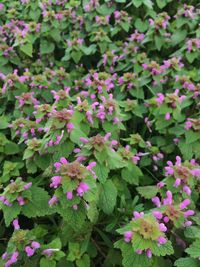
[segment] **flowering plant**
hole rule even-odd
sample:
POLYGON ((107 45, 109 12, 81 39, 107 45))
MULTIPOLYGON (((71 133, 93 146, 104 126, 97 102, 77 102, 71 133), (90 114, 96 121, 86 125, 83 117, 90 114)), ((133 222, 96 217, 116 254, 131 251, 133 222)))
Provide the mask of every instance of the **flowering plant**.
POLYGON ((200 119, 199 112, 200 82, 199 73, 200 37, 200 14, 199 1, 145 0, 1 0, 0 7, 0 210, 0 266, 12 267, 60 267, 64 266, 75 267, 101 266, 106 267, 156 267, 161 266, 198 267, 200 263, 200 222, 199 203, 200 181, 200 119))

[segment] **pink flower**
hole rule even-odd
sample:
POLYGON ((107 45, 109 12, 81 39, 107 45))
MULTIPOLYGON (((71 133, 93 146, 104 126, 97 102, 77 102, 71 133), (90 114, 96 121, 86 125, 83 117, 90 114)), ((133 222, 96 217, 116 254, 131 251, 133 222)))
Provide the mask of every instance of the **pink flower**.
POLYGON ((25 204, 25 202, 23 197, 22 196, 18 196, 17 199, 18 202, 20 206, 26 205, 25 204))
POLYGON ((40 247, 40 243, 39 243, 35 241, 34 240, 31 244, 31 247, 35 249, 41 248, 40 247))
POLYGON ((200 175, 200 169, 192 169, 191 172, 193 176, 195 176, 199 177, 200 175))
POLYGON ((165 237, 161 236, 158 238, 158 243, 161 245, 166 243, 167 241, 167 239, 165 237))
POLYGON ((73 197, 73 192, 70 191, 66 193, 66 196, 68 200, 71 200, 73 197))
POLYGON ((13 220, 13 223, 12 223, 14 227, 15 230, 19 230, 20 228, 18 219, 13 220))
POLYGON ((137 219, 142 217, 143 215, 144 217, 144 213, 143 212, 139 212, 135 211, 133 212, 134 218, 135 219, 137 219))
POLYGON ((126 231, 124 234, 124 239, 126 243, 127 241, 127 243, 131 241, 133 234, 131 231, 126 231))
POLYGON ((152 253, 151 249, 147 249, 146 252, 147 257, 150 258, 152 257, 152 253))
POLYGON ((58 202, 58 198, 55 196, 53 196, 49 201, 48 203, 50 207, 51 206, 52 206, 58 202))
POLYGON ((31 246, 26 246, 25 249, 25 251, 28 257, 30 257, 34 255, 35 251, 36 250, 30 247, 31 246))
POLYGON ((152 213, 155 218, 160 220, 160 218, 161 220, 163 216, 161 212, 157 211, 153 211, 152 213))
POLYGON ((170 120, 171 116, 169 112, 168 111, 165 115, 165 120, 170 120))
POLYGON ((183 188, 183 193, 184 191, 187 195, 191 195, 191 189, 187 186, 185 185, 183 188))
POLYGON ((32 185, 32 182, 30 182, 25 185, 24 186, 24 190, 28 190, 32 185))
POLYGON ((188 211, 184 212, 184 217, 186 218, 190 216, 192 216, 196 213, 192 210, 186 210, 188 211))
POLYGON ((189 199, 185 199, 182 203, 181 202, 179 206, 181 210, 184 209, 189 205, 190 205, 191 201, 189 199))
POLYGON ((167 227, 162 223, 160 223, 159 226, 160 231, 165 232, 167 231, 167 227))
POLYGON ((154 197, 153 196, 152 201, 157 207, 160 207, 161 206, 161 202, 159 198, 158 197, 154 197))
POLYGON ((51 178, 51 182, 50 187, 56 188, 61 184, 62 178, 61 176, 55 176, 51 178))
POLYGON ((176 187, 180 186, 181 182, 181 180, 182 179, 178 178, 175 180, 174 187, 176 187))
POLYGON ((78 187, 77 190, 77 195, 81 197, 83 196, 83 194, 89 190, 89 186, 85 183, 81 182, 78 187))
POLYGON ((68 132, 70 133, 74 128, 74 125, 71 123, 67 123, 66 127, 68 132))

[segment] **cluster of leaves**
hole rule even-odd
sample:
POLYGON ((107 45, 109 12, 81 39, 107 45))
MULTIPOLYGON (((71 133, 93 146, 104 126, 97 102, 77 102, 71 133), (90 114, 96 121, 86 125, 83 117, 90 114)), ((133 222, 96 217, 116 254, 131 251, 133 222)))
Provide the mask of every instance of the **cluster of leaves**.
POLYGON ((145 0, 1 0, 0 9, 0 186, 0 249, 1 255, 0 266, 81 267, 97 266, 110 267, 155 267, 159 266, 194 267, 200 266, 200 216, 199 210, 200 168, 198 161, 200 157, 200 74, 199 66, 200 60, 200 12, 199 1, 145 0))

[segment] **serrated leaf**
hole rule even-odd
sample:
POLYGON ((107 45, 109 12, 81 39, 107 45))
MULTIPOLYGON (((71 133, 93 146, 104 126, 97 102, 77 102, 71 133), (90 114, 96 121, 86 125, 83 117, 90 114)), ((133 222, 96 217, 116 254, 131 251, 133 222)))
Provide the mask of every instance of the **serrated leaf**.
POLYGON ((55 44, 50 41, 45 40, 41 40, 40 47, 40 52, 42 55, 49 54, 53 52, 55 48, 55 44))
POLYGON ((191 130, 186 130, 188 131, 185 131, 186 144, 190 144, 200 139, 200 132, 196 131, 198 132, 195 132, 191 130))
POLYGON ((141 6, 143 1, 141 0, 132 0, 132 2, 136 8, 140 7, 141 6))
POLYGON ((195 241, 185 250, 192 258, 199 258, 200 256, 200 239, 199 239, 195 241))
POLYGON ((159 8, 161 9, 167 5, 167 1, 165 0, 156 0, 156 2, 159 8))
POLYGON ((99 203, 99 207, 107 214, 109 214, 113 212, 116 202, 117 194, 117 190, 115 186, 111 180, 107 180, 102 186, 101 184, 100 190, 99 203))
POLYGON ((20 50, 24 53, 30 57, 32 57, 33 49, 33 47, 31 43, 26 43, 28 44, 25 44, 21 46, 20 45, 20 50))
POLYGON ((158 187, 156 186, 144 186, 142 187, 137 187, 137 190, 139 194, 143 197, 147 199, 150 199, 156 195, 158 191, 158 187))
POLYGON ((119 241, 115 243, 115 247, 120 248, 122 252, 122 256, 123 258, 122 262, 124 267, 150 267, 151 265, 151 260, 148 259, 145 254, 141 254, 141 255, 135 253, 131 245, 132 244, 127 244, 123 241, 119 240, 121 241, 119 241))
POLYGON ((132 184, 138 185, 139 183, 139 177, 141 177, 143 175, 139 167, 138 167, 133 163, 132 163, 128 165, 129 166, 123 169, 122 170, 121 174, 123 179, 129 183, 132 184))
POLYGON ((46 258, 42 257, 44 258, 41 258, 40 263, 40 267, 56 267, 56 261, 55 261, 51 259, 46 258))
POLYGON ((19 215, 21 210, 21 206, 19 206, 19 204, 15 202, 15 203, 12 204, 12 206, 7 206, 2 204, 2 208, 5 222, 6 226, 8 227, 13 220, 19 215))
POLYGON ((108 176, 109 171, 107 167, 105 165, 101 164, 97 164, 93 169, 97 176, 97 178, 100 182, 104 183, 102 182, 105 182, 108 176))
POLYGON ((76 261, 77 267, 90 267, 90 259, 88 255, 86 254, 84 254, 81 259, 79 259, 76 261))
POLYGON ((32 186, 29 190, 31 191, 31 195, 32 195, 31 199, 26 205, 22 206, 22 213, 26 216, 30 218, 32 217, 43 216, 47 215, 52 213, 52 211, 49 207, 48 202, 50 197, 49 196, 47 192, 42 188, 36 186, 32 186))
POLYGON ((177 260, 176 260, 174 264, 176 267, 199 267, 199 261, 197 259, 189 258, 181 258, 177 260))

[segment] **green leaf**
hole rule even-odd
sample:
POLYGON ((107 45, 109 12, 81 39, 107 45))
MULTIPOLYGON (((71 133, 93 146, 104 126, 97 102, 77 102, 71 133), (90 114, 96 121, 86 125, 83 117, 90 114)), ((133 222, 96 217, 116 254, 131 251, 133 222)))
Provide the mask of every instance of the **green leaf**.
POLYGON ((155 44, 158 51, 160 51, 160 50, 164 43, 165 42, 163 38, 159 36, 156 35, 155 38, 155 44))
POLYGON ((135 26, 140 32, 144 32, 148 29, 148 25, 147 21, 143 21, 139 18, 137 18, 134 25, 135 25, 135 26))
POLYGON ((123 29, 127 32, 129 31, 130 24, 125 22, 123 22, 119 25, 121 25, 123 29))
POLYGON ((174 265, 177 267, 199 267, 199 261, 196 259, 191 258, 187 257, 189 258, 181 258, 175 261, 174 265))
POLYGON ((145 186, 141 187, 137 187, 137 190, 141 196, 147 199, 150 199, 156 195, 158 191, 158 187, 156 186, 145 186))
POLYGON ((138 185, 139 183, 139 177, 141 177, 143 175, 139 167, 138 167, 133 163, 132 162, 127 166, 129 167, 124 168, 121 173, 123 179, 129 183, 132 184, 138 185))
POLYGON ((143 1, 141 0, 132 0, 133 5, 137 8, 141 6, 143 1))
POLYGON ((145 5, 150 9, 154 8, 153 7, 153 2, 150 0, 143 0, 143 4, 145 5))
POLYGON ((83 47, 81 49, 85 55, 87 55, 94 54, 96 51, 96 46, 97 45, 93 44, 88 47, 81 46, 83 47))
POLYGON ((162 9, 163 8, 167 5, 167 1, 165 0, 156 0, 156 2, 159 8, 162 9))
POLYGON ((120 248, 122 252, 122 256, 123 258, 122 262, 124 267, 150 267, 151 265, 151 260, 148 259, 145 254, 141 254, 141 255, 135 253, 131 245, 132 244, 128 244, 123 241, 119 240, 121 241, 119 241, 115 243, 115 247, 120 248))
POLYGON ((42 155, 42 156, 38 154, 34 157, 34 160, 36 164, 39 168, 43 170, 47 169, 51 162, 51 155, 47 154, 42 155))
POLYGON ((28 159, 34 155, 35 151, 28 149, 27 149, 24 151, 23 160, 28 159))
POLYGON ((82 56, 82 53, 79 51, 75 51, 77 52, 73 51, 71 54, 71 56, 75 63, 77 64, 80 60, 82 56))
POLYGON ((8 128, 9 123, 8 122, 8 118, 5 116, 1 116, 0 119, 0 129, 4 129, 8 128))
POLYGON ((77 260, 76 262, 77 266, 78 267, 90 267, 90 259, 88 255, 86 254, 84 254, 82 258, 77 260))
POLYGON ((181 43, 186 37, 187 33, 187 31, 185 30, 176 30, 175 32, 171 37, 171 41, 174 46, 181 43))
POLYGON ((101 183, 105 182, 108 176, 109 171, 107 167, 105 165, 101 164, 97 164, 93 169, 97 176, 97 178, 101 183))
POLYGON ((75 231, 79 231, 79 230, 83 225, 85 221, 86 216, 86 212, 84 207, 82 206, 84 205, 78 205, 78 209, 76 210, 75 210, 71 207, 57 207, 57 212, 63 217, 64 221, 66 221, 75 231))
POLYGON ((97 12, 102 15, 111 15, 115 9, 115 5, 113 5, 110 7, 106 4, 102 4, 104 5, 100 5, 100 6, 96 8, 97 12))
POLYGON ((196 131, 198 132, 195 132, 191 130, 186 130, 188 131, 185 131, 186 144, 190 144, 200 139, 200 132, 196 131))
POLYGON ((10 142, 5 145, 5 149, 4 150, 5 154, 10 155, 12 155, 17 153, 21 150, 19 150, 19 146, 13 142, 10 142))
POLYGON ((44 258, 41 258, 40 263, 40 267, 56 267, 56 261, 55 261, 51 259, 46 258, 42 257, 44 258))
POLYGON ((13 206, 10 206, 2 205, 2 207, 5 223, 7 227, 8 227, 13 220, 20 214, 21 208, 17 202, 16 202, 11 205, 13 206))
POLYGON ((102 186, 101 184, 100 190, 99 203, 99 207, 107 214, 111 214, 113 212, 116 202, 117 194, 117 190, 115 186, 111 180, 107 180, 102 186))
POLYGON ((88 138, 87 137, 86 135, 80 128, 76 127, 75 127, 70 134, 70 140, 75 143, 80 145, 81 144, 83 143, 80 141, 80 137, 88 138))
POLYGON ((49 54, 53 52, 55 48, 55 44, 50 41, 44 40, 45 39, 41 40, 40 47, 40 52, 42 55, 49 54))
POLYGON ((31 43, 27 43, 24 45, 20 46, 20 50, 24 53, 30 57, 32 57, 33 49, 33 47, 31 43))
POLYGON ((110 169, 115 169, 124 167, 126 164, 121 157, 117 152, 113 151, 112 150, 108 148, 107 151, 107 156, 108 154, 107 161, 110 169))
POLYGON ((48 202, 50 197, 49 196, 47 192, 42 188, 36 186, 32 186, 29 190, 30 190, 32 195, 31 198, 28 203, 25 204, 27 205, 22 206, 22 211, 24 215, 30 218, 40 216, 44 216, 52 213, 52 211, 49 207, 48 202))
POLYGON ((193 63, 193 62, 197 57, 198 59, 198 53, 196 52, 186 52, 186 55, 185 55, 187 59, 189 62, 189 63, 193 63))
POLYGON ((200 239, 199 239, 195 241, 185 250, 192 258, 199 258, 200 256, 200 239))
POLYGON ((87 212, 87 216, 91 222, 96 223, 98 218, 99 213, 95 202, 90 202, 89 208, 88 208, 87 212))

